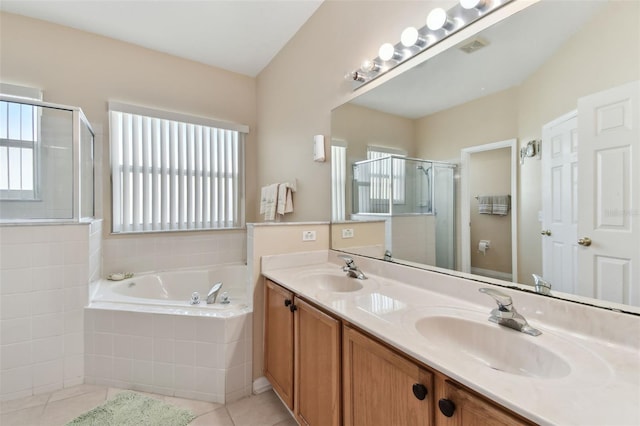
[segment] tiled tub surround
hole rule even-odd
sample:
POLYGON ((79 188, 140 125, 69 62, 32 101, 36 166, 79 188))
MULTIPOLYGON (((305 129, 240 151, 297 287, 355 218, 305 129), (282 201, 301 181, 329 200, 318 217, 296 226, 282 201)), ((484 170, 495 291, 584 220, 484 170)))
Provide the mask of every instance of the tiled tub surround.
POLYGON ((86 383, 121 387, 173 396, 223 403, 236 400, 251 393, 251 325, 252 321, 251 304, 247 299, 247 265, 235 265, 220 265, 200 270, 187 270, 137 275, 130 279, 117 282, 105 280, 100 281, 85 312, 86 383), (206 304, 206 297, 211 283, 224 282, 216 304, 206 304), (189 303, 193 290, 201 294, 201 303, 193 306, 189 303), (222 292, 228 292, 230 304, 221 304, 222 292))
POLYGON ((185 398, 221 403, 234 401, 251 393, 251 331, 252 313, 245 313, 225 318, 176 314, 156 314, 105 309, 87 308, 85 312, 85 383, 124 388, 185 398))
MULTIPOLYGON (((514 305, 532 326, 543 331, 539 337, 518 335, 559 354, 569 363, 571 370, 566 376, 550 378, 527 377, 494 370, 467 358, 454 346, 435 346, 419 334, 414 325, 418 318, 446 310, 449 315, 472 317, 483 323, 496 303, 477 290, 491 285, 462 278, 355 256, 356 263, 370 279, 362 282, 363 289, 347 293, 335 293, 320 289, 310 277, 319 273, 341 275, 341 266, 345 263, 336 257, 336 251, 262 257, 262 270, 264 275, 416 359, 539 424, 560 424, 621 425, 640 424, 640 316, 620 313, 499 287, 513 298, 514 305)), ((505 329, 504 333, 518 333, 505 329)))
POLYGON ((90 223, 38 225, 14 225, 0 226, 0 400, 8 400, 43 393, 82 383, 84 375, 83 309, 86 305, 88 297, 88 284, 91 278, 100 276, 101 221, 97 220, 90 223))

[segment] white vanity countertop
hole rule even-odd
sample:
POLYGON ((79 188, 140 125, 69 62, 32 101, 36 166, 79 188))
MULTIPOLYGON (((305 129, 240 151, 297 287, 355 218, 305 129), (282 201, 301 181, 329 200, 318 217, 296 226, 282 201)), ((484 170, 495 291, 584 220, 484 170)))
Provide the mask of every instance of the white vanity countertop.
POLYGON ((420 334, 415 326, 416 321, 425 316, 441 314, 483 322, 495 306, 494 300, 476 290, 490 285, 483 283, 354 256, 358 265, 367 276, 368 280, 358 280, 363 289, 350 292, 335 292, 319 289, 316 277, 328 274, 339 277, 344 275, 334 253, 314 252, 307 254, 268 256, 262 259, 263 275, 395 347, 401 351, 536 423, 562 425, 640 425, 640 317, 612 312, 500 287, 495 288, 512 296, 515 308, 534 326, 543 332, 536 338, 492 323, 488 325, 506 333, 517 333, 516 339, 531 339, 531 343, 547 349, 563 358, 570 367, 570 372, 549 378, 532 377, 495 370, 467 356, 455 345, 434 344, 420 334))

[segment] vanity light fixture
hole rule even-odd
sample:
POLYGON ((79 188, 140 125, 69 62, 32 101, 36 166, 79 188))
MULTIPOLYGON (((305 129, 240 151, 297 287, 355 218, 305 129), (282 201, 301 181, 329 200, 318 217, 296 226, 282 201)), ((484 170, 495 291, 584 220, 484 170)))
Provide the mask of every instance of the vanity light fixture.
POLYGON ((408 27, 401 33, 401 42, 403 46, 407 47, 411 47, 416 46, 421 47, 426 46, 427 42, 424 38, 420 37, 419 31, 414 27, 408 27))
POLYGON ((476 9, 481 10, 485 8, 490 1, 491 0, 460 0, 460 5, 465 9, 476 9))
POLYGON ((398 65, 426 50, 455 33, 514 0, 459 0, 459 3, 448 10, 437 8, 431 10, 426 19, 426 24, 422 28, 408 27, 402 32, 399 43, 395 45, 391 43, 385 43, 380 47, 377 58, 364 60, 359 69, 355 70, 348 74, 347 78, 355 82, 355 88, 359 87, 368 82, 384 74, 398 65))
POLYGON ((380 70, 380 66, 374 61, 367 59, 362 62, 360 69, 364 72, 375 72, 380 70))
POLYGON ((385 62, 392 60, 400 61, 402 59, 403 55, 396 51, 395 47, 390 43, 384 43, 380 48, 378 53, 381 60, 385 62))
POLYGON ((427 27, 432 31, 437 31, 441 29, 448 31, 454 30, 456 26, 454 20, 450 18, 445 10, 441 8, 436 8, 431 11, 427 17, 426 22, 427 27))

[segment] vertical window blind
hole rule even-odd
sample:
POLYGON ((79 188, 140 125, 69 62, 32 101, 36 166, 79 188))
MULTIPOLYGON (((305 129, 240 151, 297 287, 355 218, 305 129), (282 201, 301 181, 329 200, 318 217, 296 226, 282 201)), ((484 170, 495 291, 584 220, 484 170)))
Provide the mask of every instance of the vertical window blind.
POLYGON ((246 126, 237 126, 241 130, 223 128, 197 123, 110 109, 110 126, 112 181, 112 225, 114 233, 179 230, 236 228, 244 225, 244 142, 246 131, 240 131, 246 126))
POLYGON ((332 221, 345 221, 346 205, 345 207, 346 199, 346 146, 341 146, 332 144, 331 149, 331 155, 332 159, 331 163, 332 183, 332 221))
POLYGON ((392 158, 385 161, 383 159, 391 155, 406 156, 406 152, 390 148, 377 147, 369 146, 367 150, 367 159, 372 160, 380 160, 371 163, 371 175, 370 198, 373 200, 389 200, 393 193, 393 204, 401 204, 405 202, 405 171, 403 158, 392 158))

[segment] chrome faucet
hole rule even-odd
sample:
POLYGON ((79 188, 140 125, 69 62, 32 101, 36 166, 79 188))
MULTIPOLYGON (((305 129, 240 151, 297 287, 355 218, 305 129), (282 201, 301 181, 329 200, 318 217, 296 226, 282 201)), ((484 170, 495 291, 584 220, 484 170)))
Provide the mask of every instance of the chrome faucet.
POLYGON ((535 291, 538 293, 545 295, 550 295, 551 293, 551 284, 547 281, 541 276, 536 274, 532 274, 532 275, 534 279, 535 291))
POLYGON ((364 273, 358 268, 353 259, 350 256, 342 255, 337 256, 341 258, 346 262, 346 266, 343 267, 342 270, 347 273, 347 276, 358 279, 363 280, 367 279, 364 273))
POLYGON ((511 297, 499 291, 488 288, 480 288, 479 291, 490 296, 497 302, 498 308, 492 310, 489 320, 502 326, 508 327, 513 329, 536 337, 542 333, 540 331, 530 326, 527 321, 522 315, 518 313, 513 305, 511 297))
POLYGON ((223 283, 221 282, 217 282, 219 283, 214 284, 208 293, 206 298, 206 302, 207 304, 211 304, 215 303, 219 292, 222 287, 223 283))

